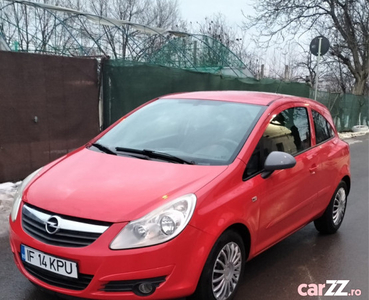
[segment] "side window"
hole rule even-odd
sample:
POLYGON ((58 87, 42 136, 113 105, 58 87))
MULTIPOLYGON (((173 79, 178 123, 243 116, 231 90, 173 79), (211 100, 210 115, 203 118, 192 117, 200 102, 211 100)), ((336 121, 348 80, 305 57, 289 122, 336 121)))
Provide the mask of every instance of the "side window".
POLYGON ((316 144, 322 143, 324 141, 329 139, 334 136, 334 131, 333 129, 327 120, 319 113, 313 110, 312 110, 316 139, 316 144))
POLYGON ((294 107, 281 112, 272 119, 262 137, 264 145, 264 153, 267 155, 273 151, 282 151, 294 155, 310 147, 310 134, 308 116, 306 108, 300 107, 294 107))
POLYGON ((244 174, 244 178, 247 178, 261 171, 267 156, 273 151, 279 151, 286 152, 292 155, 295 155, 307 149, 311 146, 310 131, 307 109, 303 107, 295 107, 283 111, 277 115, 271 120, 258 144, 255 149, 248 163, 244 174))

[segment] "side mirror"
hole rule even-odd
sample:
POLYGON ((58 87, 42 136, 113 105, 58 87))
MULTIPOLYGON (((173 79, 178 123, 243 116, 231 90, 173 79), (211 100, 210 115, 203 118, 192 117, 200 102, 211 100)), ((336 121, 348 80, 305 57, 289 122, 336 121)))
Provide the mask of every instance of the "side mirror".
POLYGON ((264 179, 268 178, 275 170, 279 170, 291 168, 295 166, 296 162, 295 158, 291 155, 285 152, 273 151, 267 157, 264 165, 264 169, 262 173, 261 172, 261 177, 264 179))

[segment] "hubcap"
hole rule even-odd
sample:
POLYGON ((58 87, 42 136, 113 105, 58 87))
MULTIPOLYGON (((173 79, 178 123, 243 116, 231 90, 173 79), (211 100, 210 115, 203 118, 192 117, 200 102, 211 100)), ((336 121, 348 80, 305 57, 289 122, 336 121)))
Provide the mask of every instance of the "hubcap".
POLYGON ((340 224, 344 216, 346 204, 346 194, 345 189, 341 187, 337 192, 334 200, 333 207, 333 214, 332 214, 334 226, 335 224, 336 226, 340 224))
POLYGON ((218 255, 213 268, 212 279, 212 289, 214 297, 218 300, 226 300, 232 294, 236 287, 240 277, 242 260, 242 256, 240 247, 234 242, 230 242, 224 246, 218 255))

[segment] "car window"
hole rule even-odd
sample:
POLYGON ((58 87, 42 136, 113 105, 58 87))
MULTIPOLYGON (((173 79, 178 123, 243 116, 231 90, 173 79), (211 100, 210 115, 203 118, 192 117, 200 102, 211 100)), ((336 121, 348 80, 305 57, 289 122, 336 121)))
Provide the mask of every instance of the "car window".
POLYGON ((201 100, 189 99, 159 99, 138 110, 123 120, 104 135, 98 142, 112 149, 119 147, 141 150, 148 150, 165 153, 200 164, 209 165, 224 165, 232 162, 244 144, 249 134, 264 110, 264 106, 226 101, 201 100))
POLYGON ((311 146, 310 130, 307 109, 303 107, 295 107, 283 111, 273 117, 263 134, 263 135, 255 149, 247 165, 244 178, 247 178, 256 174, 262 170, 266 157, 273 151, 280 151, 295 155, 307 149, 311 146))
POLYGON ((321 114, 314 110, 312 110, 315 132, 316 140, 316 144, 322 143, 324 141, 329 139, 334 136, 334 131, 332 127, 328 121, 321 114))

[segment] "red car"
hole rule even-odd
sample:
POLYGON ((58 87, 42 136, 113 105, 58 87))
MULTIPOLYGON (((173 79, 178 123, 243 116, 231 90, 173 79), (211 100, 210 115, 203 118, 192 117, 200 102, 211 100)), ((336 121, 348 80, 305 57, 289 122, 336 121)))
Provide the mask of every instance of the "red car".
POLYGON ((348 194, 351 186, 349 148, 338 136, 331 117, 326 107, 312 100, 279 94, 233 91, 217 92, 196 92, 169 95, 150 101, 122 118, 86 145, 38 170, 26 178, 18 190, 10 217, 10 242, 17 267, 33 283, 48 290, 72 296, 95 299, 168 299, 188 296, 192 299, 228 300, 233 298, 239 285, 246 262, 312 221, 320 233, 335 233, 341 225, 345 212, 348 194))

